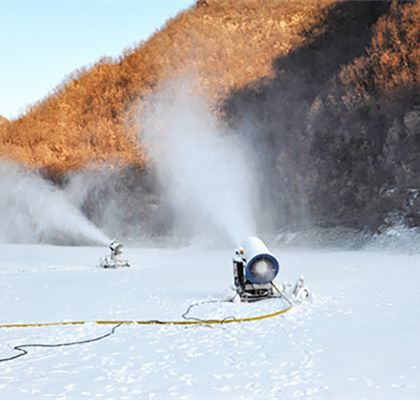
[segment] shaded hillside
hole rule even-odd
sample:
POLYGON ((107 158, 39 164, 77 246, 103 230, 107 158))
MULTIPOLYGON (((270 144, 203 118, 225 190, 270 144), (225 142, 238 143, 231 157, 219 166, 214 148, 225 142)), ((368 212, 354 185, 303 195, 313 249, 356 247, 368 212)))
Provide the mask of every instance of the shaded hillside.
POLYGON ((308 129, 313 136, 312 150, 314 165, 319 177, 317 185, 311 187, 310 196, 312 200, 311 213, 320 221, 358 226, 366 225, 374 228, 404 220, 410 225, 420 225, 420 128, 419 42, 420 10, 418 3, 397 6, 396 2, 387 14, 374 27, 371 44, 366 54, 341 69, 339 74, 328 87, 326 92, 318 100, 317 109, 313 111, 308 129))
POLYGON ((273 75, 272 62, 277 56, 284 55, 306 41, 306 33, 325 18, 325 10, 334 0, 298 2, 271 0, 210 0, 207 5, 196 6, 180 14, 149 40, 115 62, 105 59, 87 71, 76 72, 51 96, 30 108, 27 113, 8 125, 0 127, 0 153, 20 162, 54 171, 63 171, 82 167, 91 162, 109 160, 119 160, 124 164, 143 164, 145 160, 135 144, 136 125, 135 120, 135 106, 165 80, 191 72, 197 79, 197 87, 213 99, 223 99, 231 90, 240 88, 253 81, 273 75))
POLYGON ((243 129, 263 157, 260 164, 266 169, 267 186, 272 191, 263 198, 269 216, 276 215, 275 226, 302 228, 313 225, 330 227, 340 226, 377 228, 387 221, 406 216, 413 225, 420 225, 420 167, 418 155, 420 150, 420 120, 418 74, 419 4, 403 4, 379 2, 344 2, 330 8, 326 23, 325 33, 284 57, 279 57, 275 62, 276 76, 269 81, 265 80, 233 93, 226 103, 225 109, 232 126, 243 129))

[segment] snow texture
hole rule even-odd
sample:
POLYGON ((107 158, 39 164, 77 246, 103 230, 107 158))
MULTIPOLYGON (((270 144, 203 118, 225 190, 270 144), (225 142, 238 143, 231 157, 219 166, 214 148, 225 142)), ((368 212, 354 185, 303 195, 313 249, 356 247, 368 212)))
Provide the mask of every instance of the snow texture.
MULTIPOLYGON (((100 342, 73 347, 50 349, 30 349, 29 355, 14 361, 0 364, 0 399, 48 398, 55 399, 335 399, 420 399, 420 321, 419 272, 420 256, 375 251, 278 250, 274 252, 280 261, 279 280, 294 281, 302 272, 314 294, 314 301, 280 317, 252 323, 208 327, 152 326, 121 326, 114 335, 100 342)), ((60 247, 40 245, 0 245, 0 323, 109 319, 179 319, 190 303, 213 298, 223 299, 231 279, 231 250, 211 250, 194 247, 179 249, 128 248, 126 253, 133 267, 119 270, 105 270, 97 268, 98 260, 106 252, 104 248, 60 247)), ((91 325, 0 330, 0 358, 13 355, 12 346, 25 343, 54 343, 87 339, 108 332, 111 327, 91 325)), ((253 304, 208 304, 193 309, 192 315, 204 318, 252 315, 273 311, 283 306, 279 299, 253 304)))

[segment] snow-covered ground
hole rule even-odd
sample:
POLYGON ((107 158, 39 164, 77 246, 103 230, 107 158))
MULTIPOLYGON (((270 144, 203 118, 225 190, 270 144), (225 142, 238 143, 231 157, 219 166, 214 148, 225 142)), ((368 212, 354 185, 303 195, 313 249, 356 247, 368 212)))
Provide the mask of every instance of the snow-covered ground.
MULTIPOLYGON (((61 399, 85 399, 100 398, 133 399, 411 399, 420 399, 420 256, 387 252, 360 251, 278 250, 276 253, 282 265, 278 280, 294 281, 302 272, 314 294, 313 302, 277 318, 257 322, 210 327, 152 326, 120 326, 114 335, 100 342, 71 347, 48 349, 30 349, 27 356, 0 365, 0 399, 42 398, 61 399)), ((102 248, 57 247, 41 245, 0 245, 0 323, 111 319, 178 319, 192 301, 226 297, 225 289, 231 284, 231 252, 227 250, 212 250, 193 247, 182 249, 126 249, 133 268, 121 270, 102 270, 97 267, 98 260, 106 250, 102 248)), ((92 325, 0 330, 0 358, 13 355, 12 346, 27 343, 54 343, 86 339, 108 332, 111 326, 92 325)), ((251 315, 277 310, 283 306, 279 299, 253 304, 207 304, 194 309, 192 315, 206 318, 251 315)))

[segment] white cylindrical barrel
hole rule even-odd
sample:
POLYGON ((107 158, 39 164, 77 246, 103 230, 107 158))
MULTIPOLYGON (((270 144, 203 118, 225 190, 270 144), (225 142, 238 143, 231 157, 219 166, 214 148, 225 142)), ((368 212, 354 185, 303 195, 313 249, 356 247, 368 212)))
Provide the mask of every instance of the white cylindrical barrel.
POLYGON ((242 243, 243 255, 245 262, 245 271, 246 279, 252 283, 257 284, 265 284, 271 282, 276 276, 279 270, 279 264, 277 260, 264 243, 258 237, 249 237, 242 243))

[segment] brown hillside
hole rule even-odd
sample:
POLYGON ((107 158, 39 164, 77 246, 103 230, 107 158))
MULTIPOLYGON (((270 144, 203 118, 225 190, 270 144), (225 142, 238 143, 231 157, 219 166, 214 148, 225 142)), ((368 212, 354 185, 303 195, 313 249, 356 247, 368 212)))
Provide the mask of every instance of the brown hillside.
POLYGON ((144 164, 144 158, 135 145, 135 124, 131 123, 135 104, 154 90, 159 83, 191 71, 198 77, 198 87, 214 99, 222 99, 233 89, 238 89, 258 79, 272 76, 272 61, 304 43, 325 16, 328 8, 335 0, 308 1, 266 0, 208 0, 208 5, 196 6, 180 14, 146 42, 116 62, 104 59, 87 71, 78 71, 51 96, 33 106, 22 116, 8 124, 0 124, 0 154, 35 167, 58 171, 80 168, 91 162, 98 162, 111 159, 126 164, 144 164))
POLYGON ((6 124, 9 123, 9 120, 4 117, 0 115, 0 125, 6 124))
POLYGON ((416 84, 420 81, 420 69, 419 65, 420 53, 418 45, 420 38, 419 28, 420 24, 420 3, 408 4, 399 7, 395 1, 390 12, 379 20, 373 30, 371 45, 365 56, 357 58, 352 64, 343 67, 340 73, 340 81, 345 90, 345 95, 341 99, 348 108, 368 102, 378 92, 383 96, 391 95, 394 90, 398 91, 416 84))

